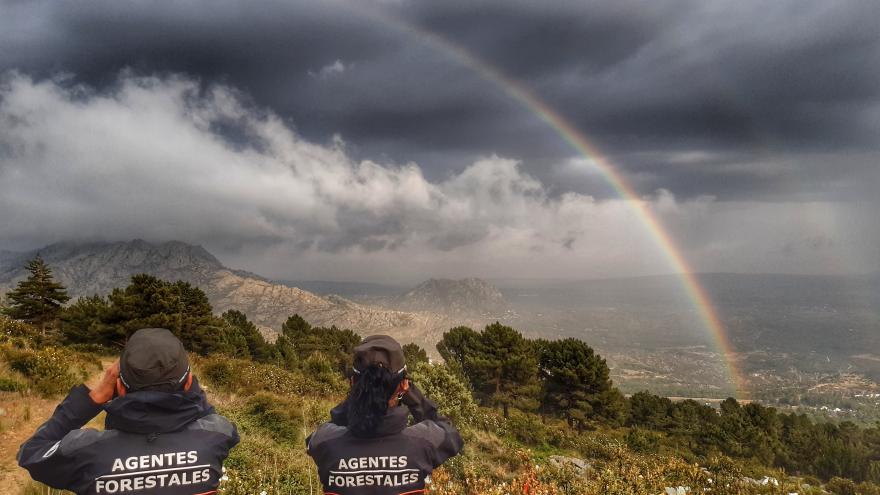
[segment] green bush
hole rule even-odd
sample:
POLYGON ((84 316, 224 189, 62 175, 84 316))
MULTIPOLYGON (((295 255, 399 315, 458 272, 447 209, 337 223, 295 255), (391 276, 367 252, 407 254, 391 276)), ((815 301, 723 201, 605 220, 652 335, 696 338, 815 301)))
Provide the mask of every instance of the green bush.
POLYGON ((549 427, 541 421, 540 416, 533 414, 525 413, 517 411, 511 411, 510 415, 507 421, 509 433, 518 441, 533 446, 542 446, 548 443, 550 436, 549 427))
POLYGON ((265 391, 288 396, 301 397, 306 395, 313 396, 341 395, 346 389, 346 384, 341 374, 322 375, 314 375, 300 371, 290 371, 274 365, 257 363, 250 360, 232 359, 225 357, 193 358, 200 376, 204 377, 209 385, 226 392, 251 394, 261 391, 265 391))
POLYGON ((7 392, 22 392, 27 390, 27 384, 19 380, 10 377, 0 376, 0 391, 7 392))
POLYGON ((247 400, 244 410, 256 426, 266 431, 278 442, 296 442, 304 424, 304 417, 300 408, 291 401, 266 393, 258 393, 247 400))
POLYGON ((227 360, 218 359, 216 360, 208 360, 202 361, 200 368, 202 378, 206 379, 209 383, 221 389, 228 390, 234 387, 234 382, 236 374, 232 364, 227 360))
POLYGON ((29 324, 16 320, 12 319, 5 315, 0 314, 0 344, 5 344, 20 348, 25 347, 41 347, 48 339, 42 336, 39 330, 29 324))
POLYGON ((826 485, 825 488, 836 495, 857 495, 856 486, 854 482, 850 480, 837 477, 833 477, 826 485))
POLYGON ((426 396, 438 404, 441 413, 448 416, 456 425, 472 425, 477 419, 477 406, 474 400, 469 387, 445 365, 434 365, 422 362, 417 364, 409 373, 409 377, 426 396))
POLYGON ((302 445, 282 445, 274 443, 271 437, 259 434, 243 436, 240 444, 232 450, 224 465, 226 478, 221 485, 219 493, 226 495, 252 495, 261 493, 274 494, 298 494, 321 493, 319 480, 312 460, 307 455, 302 445))
POLYGON ((628 447, 635 452, 644 453, 655 453, 659 450, 661 435, 655 432, 638 428, 632 428, 626 435, 625 440, 628 447))
POLYGON ((312 352, 302 364, 302 370, 309 376, 326 383, 332 383, 337 376, 339 376, 339 372, 335 367, 333 362, 326 355, 321 352, 312 352))
POLYGON ((63 393, 84 380, 89 376, 83 357, 62 349, 51 347, 39 350, 25 349, 19 349, 7 346, 3 348, 3 355, 12 370, 16 371, 27 377, 36 391, 45 396, 53 396, 63 393))

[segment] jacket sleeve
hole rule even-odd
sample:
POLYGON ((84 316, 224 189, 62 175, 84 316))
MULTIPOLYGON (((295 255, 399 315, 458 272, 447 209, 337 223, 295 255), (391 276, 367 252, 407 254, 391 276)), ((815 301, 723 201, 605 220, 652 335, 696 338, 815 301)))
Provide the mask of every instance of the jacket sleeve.
POLYGON ((89 390, 84 384, 71 389, 68 395, 55 410, 51 418, 37 429, 35 433, 21 445, 17 459, 20 466, 28 471, 33 479, 53 487, 62 489, 70 487, 77 477, 80 464, 74 459, 65 455, 64 451, 61 447, 62 441, 68 434, 84 426, 102 410, 101 406, 94 403, 89 396, 89 390))
POLYGON ((240 441, 240 437, 236 425, 220 414, 214 413, 199 419, 196 424, 201 428, 205 430, 214 432, 222 435, 223 441, 217 443, 218 450, 216 454, 221 463, 228 457, 229 451, 237 445, 240 441))
POLYGON ((458 454, 463 449, 463 440, 458 431, 448 420, 435 420, 434 423, 442 430, 443 434, 442 440, 435 446, 432 459, 434 467, 438 467, 448 459, 458 454))
POLYGON ((420 430, 419 435, 426 439, 432 447, 430 458, 435 469, 448 459, 458 454, 463 447, 463 441, 458 430, 454 427, 449 419, 439 414, 436 403, 424 397, 415 385, 411 384, 408 392, 402 402, 408 406, 415 421, 419 424, 417 430, 420 430))
POLYGON ((449 421, 439 413, 437 404, 424 396, 414 383, 410 383, 409 389, 406 395, 402 398, 402 403, 407 406, 416 424, 427 419, 432 420, 442 420, 449 421))

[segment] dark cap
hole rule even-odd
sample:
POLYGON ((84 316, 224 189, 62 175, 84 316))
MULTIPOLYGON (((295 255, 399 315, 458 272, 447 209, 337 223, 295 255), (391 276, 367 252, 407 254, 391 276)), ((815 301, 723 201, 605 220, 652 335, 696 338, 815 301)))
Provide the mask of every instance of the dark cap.
POLYGON ((174 392, 182 389, 189 370, 188 355, 181 341, 168 330, 159 328, 145 328, 137 331, 131 336, 126 344, 120 359, 120 378, 127 389, 131 391, 146 390, 169 392, 174 392))
POLYGON ((395 340, 389 336, 383 335, 373 335, 365 338, 354 350, 354 362, 353 371, 358 374, 370 365, 379 365, 395 373, 403 372, 406 368, 404 356, 401 345, 395 340))

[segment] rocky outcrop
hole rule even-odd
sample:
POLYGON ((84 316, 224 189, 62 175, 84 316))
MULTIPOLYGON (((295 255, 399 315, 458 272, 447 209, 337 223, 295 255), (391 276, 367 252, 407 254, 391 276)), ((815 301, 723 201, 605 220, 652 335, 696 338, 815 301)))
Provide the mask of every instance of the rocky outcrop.
POLYGON ((237 309, 244 312, 258 325, 265 328, 279 329, 289 315, 298 314, 314 325, 325 326, 335 325, 341 328, 350 328, 364 335, 381 333, 390 334, 404 341, 414 341, 431 348, 451 323, 445 316, 423 312, 406 312, 359 304, 338 296, 320 296, 297 288, 274 284, 266 281, 237 275, 225 270, 217 273, 214 279, 204 287, 216 311, 220 312, 230 309, 237 309))

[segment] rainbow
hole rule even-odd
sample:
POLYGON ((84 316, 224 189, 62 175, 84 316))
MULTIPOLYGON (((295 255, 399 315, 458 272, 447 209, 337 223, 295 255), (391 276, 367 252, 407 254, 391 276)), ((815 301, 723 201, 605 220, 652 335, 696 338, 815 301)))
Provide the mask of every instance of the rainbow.
POLYGON ((500 88, 511 98, 519 103, 551 127, 579 154, 595 165, 604 179, 622 199, 626 200, 664 255, 671 268, 680 275, 680 280, 700 319, 714 340, 718 351, 723 355, 728 380, 734 387, 734 395, 739 398, 745 389, 745 381, 734 360, 735 353, 726 331, 708 294, 701 285, 677 244, 659 219, 610 161, 573 125, 526 87, 506 75, 497 68, 477 57, 463 47, 432 32, 384 12, 345 2, 346 7, 354 9, 368 17, 405 33, 452 57, 478 74, 485 80, 500 88))

